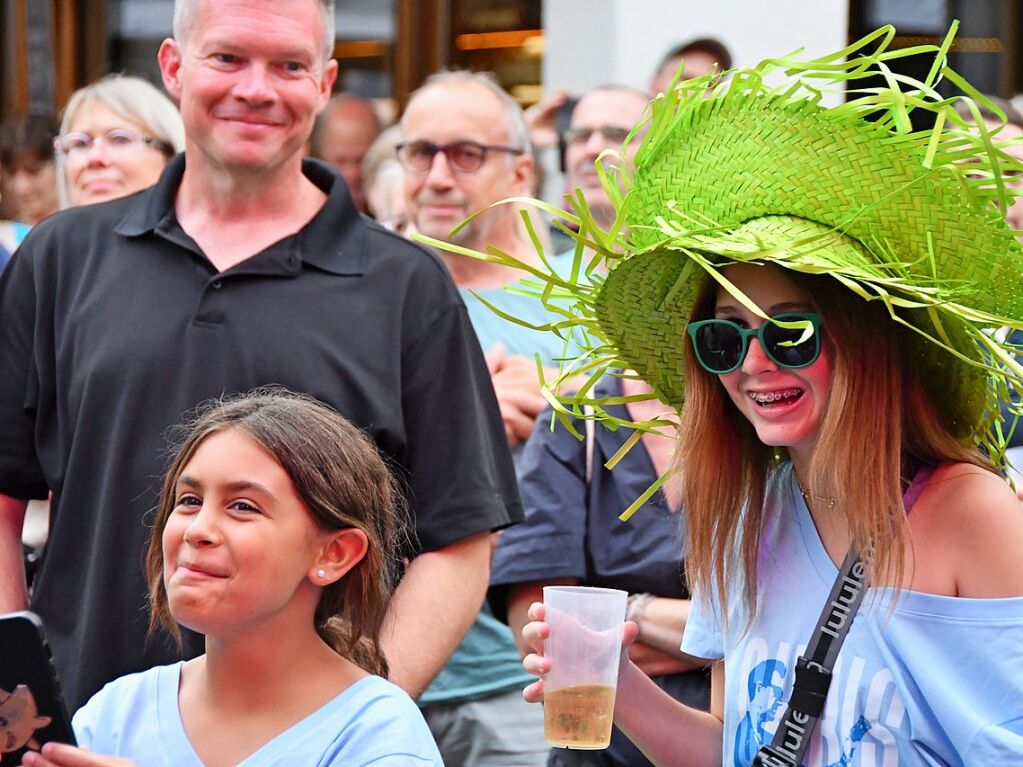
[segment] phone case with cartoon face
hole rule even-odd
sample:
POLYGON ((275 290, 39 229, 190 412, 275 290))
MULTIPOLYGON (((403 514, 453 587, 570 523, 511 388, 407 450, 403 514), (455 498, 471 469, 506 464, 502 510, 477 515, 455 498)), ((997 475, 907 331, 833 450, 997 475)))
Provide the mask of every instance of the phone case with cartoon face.
POLYGON ((75 744, 75 739, 40 621, 36 615, 27 611, 0 615, 0 763, 3 767, 20 764, 22 755, 28 750, 37 750, 42 744, 52 741, 75 744))

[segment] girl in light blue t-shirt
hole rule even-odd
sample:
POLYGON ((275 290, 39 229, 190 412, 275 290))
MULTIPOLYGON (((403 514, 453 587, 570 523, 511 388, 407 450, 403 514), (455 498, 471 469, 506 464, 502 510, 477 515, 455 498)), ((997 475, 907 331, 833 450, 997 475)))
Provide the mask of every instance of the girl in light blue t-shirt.
POLYGON ((388 667, 377 642, 392 591, 399 548, 407 540, 398 489, 379 454, 365 436, 325 404, 281 389, 265 389, 205 405, 189 425, 163 485, 146 562, 152 600, 151 626, 162 625, 178 637, 182 626, 205 635, 206 653, 195 659, 126 676, 107 685, 76 713, 72 723, 80 745, 92 753, 54 743, 24 757, 25 767, 151 765, 172 767, 297 765, 399 767, 443 765, 436 746, 415 704, 401 689, 382 678, 388 667))

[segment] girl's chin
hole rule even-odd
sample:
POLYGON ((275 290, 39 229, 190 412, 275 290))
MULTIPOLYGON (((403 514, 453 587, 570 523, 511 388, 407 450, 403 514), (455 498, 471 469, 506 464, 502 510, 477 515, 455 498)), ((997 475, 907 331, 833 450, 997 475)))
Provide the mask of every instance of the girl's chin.
POLYGON ((808 430, 796 432, 769 426, 760 426, 757 430, 758 439, 765 445, 769 447, 792 449, 808 443, 813 435, 808 430))

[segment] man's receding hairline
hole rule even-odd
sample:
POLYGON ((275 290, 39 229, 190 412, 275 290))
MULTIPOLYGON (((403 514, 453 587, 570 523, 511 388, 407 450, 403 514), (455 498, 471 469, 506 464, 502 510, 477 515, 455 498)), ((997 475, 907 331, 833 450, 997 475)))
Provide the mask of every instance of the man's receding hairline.
POLYGON ((570 122, 574 120, 577 111, 587 98, 593 95, 604 93, 621 93, 626 95, 635 97, 644 110, 651 99, 644 91, 631 86, 615 84, 608 84, 595 87, 581 94, 573 108, 570 117, 570 122))
MULTIPOLYGON (((196 9, 203 0, 174 0, 174 5, 172 25, 172 35, 180 48, 184 48, 195 22, 196 9)), ((325 26, 324 50, 325 54, 325 60, 329 60, 333 53, 333 43, 336 35, 335 28, 335 0, 315 0, 320 12, 320 17, 325 26)))
POLYGON ((400 122, 404 131, 406 124, 406 117, 412 104, 421 96, 436 89, 444 87, 455 93, 466 83, 474 85, 481 90, 489 92, 499 107, 500 122, 504 126, 508 143, 527 154, 532 153, 532 145, 529 133, 521 107, 501 86, 492 73, 477 72, 468 70, 457 69, 440 71, 429 76, 420 87, 411 94, 400 122))
MULTIPOLYGON (((487 94, 490 99, 494 114, 494 123, 500 126, 504 135, 503 141, 510 144, 514 142, 509 126, 504 118, 505 108, 496 95, 491 92, 484 86, 476 82, 466 80, 465 82, 474 87, 479 91, 487 94)), ((465 95, 459 84, 451 81, 426 84, 409 99, 406 113, 410 112, 409 108, 421 97, 436 91, 445 91, 450 94, 461 96, 465 95)), ((481 104, 479 99, 474 98, 470 103, 474 106, 481 104)))

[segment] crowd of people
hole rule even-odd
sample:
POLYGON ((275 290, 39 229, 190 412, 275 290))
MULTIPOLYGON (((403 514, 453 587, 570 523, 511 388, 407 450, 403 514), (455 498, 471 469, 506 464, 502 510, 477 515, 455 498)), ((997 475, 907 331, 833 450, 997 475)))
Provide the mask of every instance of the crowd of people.
MULTIPOLYGON (((766 86, 714 39, 697 39, 666 52, 645 90, 616 84, 549 96, 525 111, 490 74, 456 70, 427 77, 394 121, 369 99, 335 91, 334 4, 323 0, 175 0, 173 31, 157 54, 164 91, 134 75, 109 75, 73 93, 58 119, 25 115, 4 122, 0 146, 0 613, 30 608, 41 616, 80 747, 52 743, 20 757, 34 767, 277 764, 604 767, 783 764, 776 747, 792 710, 820 721, 804 764, 994 764, 1023 753, 1023 584, 1015 560, 1023 545, 1023 507, 1005 479, 1004 455, 1022 446, 1023 255, 1022 118, 1009 101, 914 99, 940 126, 914 133, 889 92, 825 110, 810 89, 839 72, 785 59, 786 86, 766 86), (608 586, 630 593, 612 745, 602 752, 551 748, 543 739, 544 585, 608 586), (846 556, 857 554, 872 588, 815 708, 806 704, 804 647, 846 556), (540 152, 557 148, 564 174, 563 216, 524 202, 542 190, 540 152), (960 663, 957 654, 972 641, 998 649, 960 663)), ((882 43, 843 73, 852 81, 895 56, 882 43)))

